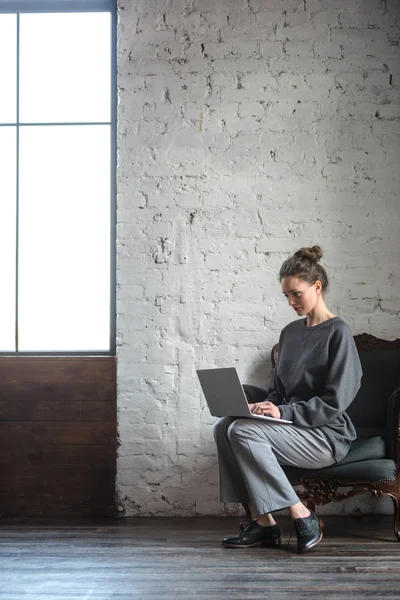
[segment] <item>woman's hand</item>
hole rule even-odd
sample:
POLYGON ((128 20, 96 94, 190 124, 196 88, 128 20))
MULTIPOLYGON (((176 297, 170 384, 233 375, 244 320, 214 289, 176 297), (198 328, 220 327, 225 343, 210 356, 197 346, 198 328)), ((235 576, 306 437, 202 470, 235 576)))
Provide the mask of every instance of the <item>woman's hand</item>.
POLYGON ((269 416, 280 419, 281 418, 281 414, 279 409, 276 405, 269 401, 264 401, 262 402, 253 404, 249 404, 249 406, 251 413, 265 416, 269 416))

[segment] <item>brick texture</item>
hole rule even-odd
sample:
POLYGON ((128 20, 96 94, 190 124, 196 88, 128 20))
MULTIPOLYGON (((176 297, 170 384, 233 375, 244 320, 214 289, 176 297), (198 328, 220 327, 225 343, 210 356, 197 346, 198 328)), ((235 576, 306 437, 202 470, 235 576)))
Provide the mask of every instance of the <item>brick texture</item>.
MULTIPOLYGON (((325 252, 324 263, 332 279, 326 305, 347 321, 355 333, 367 332, 390 339, 400 336, 399 230, 400 74, 400 3, 392 0, 160 0, 119 0, 118 107, 118 417, 119 449, 117 478, 119 510, 126 515, 172 515, 233 514, 239 507, 219 504, 217 463, 210 416, 195 376, 195 367, 236 366, 243 381, 266 386, 270 371, 269 353, 282 327, 294 318, 281 293, 277 272, 284 259, 301 246, 320 242, 325 252)), ((391 510, 391 506, 361 498, 326 511, 358 511, 391 510)))

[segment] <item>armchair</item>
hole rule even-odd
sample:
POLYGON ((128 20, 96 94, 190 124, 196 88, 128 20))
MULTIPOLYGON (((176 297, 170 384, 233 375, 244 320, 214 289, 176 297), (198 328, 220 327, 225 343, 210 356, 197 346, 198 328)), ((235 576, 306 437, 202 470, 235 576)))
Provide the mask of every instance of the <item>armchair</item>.
MULTIPOLYGON (((359 494, 368 494, 377 498, 388 496, 392 499, 394 506, 394 534, 400 542, 400 338, 390 342, 365 333, 354 337, 363 370, 363 375, 360 389, 347 411, 356 429, 358 437, 353 443, 346 457, 335 465, 315 470, 290 467, 282 467, 293 486, 301 486, 303 490, 296 490, 297 495, 313 511, 316 505, 324 505, 333 501, 341 501, 359 494)), ((266 398, 266 390, 245 383, 244 388, 250 402, 259 402, 266 398)), ((277 343, 272 349, 271 360, 274 369, 276 364, 279 348, 277 343)), ((248 505, 243 506, 249 516, 248 505)))

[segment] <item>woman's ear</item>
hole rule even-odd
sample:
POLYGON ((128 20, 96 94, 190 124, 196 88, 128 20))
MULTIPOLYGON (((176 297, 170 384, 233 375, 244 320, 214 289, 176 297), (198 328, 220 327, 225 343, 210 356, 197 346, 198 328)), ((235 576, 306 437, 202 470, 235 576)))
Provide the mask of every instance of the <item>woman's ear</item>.
POLYGON ((317 280, 314 284, 315 289, 318 295, 322 293, 322 285, 321 281, 317 280))

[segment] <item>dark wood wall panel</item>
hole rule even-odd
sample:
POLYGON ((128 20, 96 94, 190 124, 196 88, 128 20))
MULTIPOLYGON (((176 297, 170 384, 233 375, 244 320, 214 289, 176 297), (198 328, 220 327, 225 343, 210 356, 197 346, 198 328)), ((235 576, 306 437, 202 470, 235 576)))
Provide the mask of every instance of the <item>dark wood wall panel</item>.
POLYGON ((110 516, 115 514, 116 432, 116 366, 114 357, 0 357, 0 515, 25 517, 88 516, 110 516))

